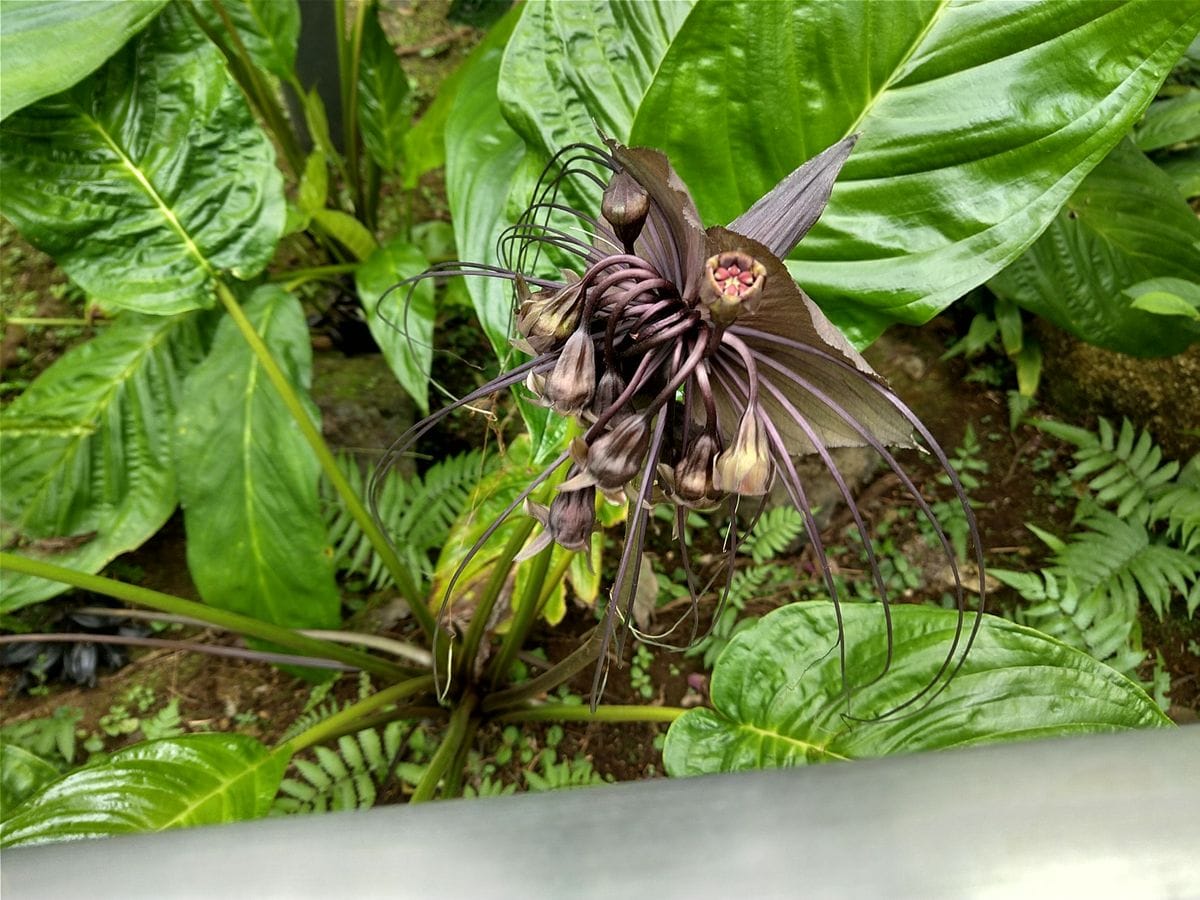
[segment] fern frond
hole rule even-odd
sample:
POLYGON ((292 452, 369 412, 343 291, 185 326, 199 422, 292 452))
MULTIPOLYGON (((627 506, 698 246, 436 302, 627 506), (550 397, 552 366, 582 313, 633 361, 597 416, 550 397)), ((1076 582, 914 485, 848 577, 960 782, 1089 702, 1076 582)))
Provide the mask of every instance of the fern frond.
POLYGON ((1193 582, 1200 578, 1200 558, 1173 547, 1153 541, 1145 526, 1135 521, 1124 520, 1105 510, 1095 509, 1082 520, 1085 530, 1076 533, 1073 538, 1055 557, 1055 566, 1075 577, 1082 594, 1098 591, 1113 598, 1134 597, 1144 596, 1159 618, 1164 616, 1174 590, 1185 597, 1193 582))
POLYGON ((1166 537, 1190 554, 1200 547, 1200 453, 1184 467, 1175 483, 1168 486, 1158 497, 1152 506, 1150 515, 1152 521, 1166 523, 1166 537))
POLYGON ((1082 594, 1070 576, 1049 569, 1034 574, 989 568, 989 574, 1016 590, 1030 605, 1016 613, 1016 621, 1035 628, 1085 652, 1126 675, 1134 671, 1146 656, 1140 646, 1140 633, 1137 626, 1137 595, 1107 595, 1100 591, 1082 594))
MULTIPOLYGON (((495 464, 480 451, 472 451, 435 463, 423 476, 404 477, 394 470, 386 475, 379 496, 379 517, 409 570, 422 581, 428 582, 432 571, 430 553, 445 542, 452 524, 468 503, 473 485, 495 464)), ((371 590, 381 590, 391 586, 392 578, 359 526, 340 503, 331 486, 323 480, 321 491, 327 530, 338 570, 364 575, 371 590)), ((343 455, 338 457, 338 465, 354 490, 362 496, 367 479, 353 458, 343 455)))
POLYGON ((748 554, 757 565, 775 557, 786 550, 805 530, 804 517, 794 506, 782 505, 764 510, 759 517, 751 534, 742 540, 739 548, 741 552, 748 554))
POLYGON ((1114 509, 1119 517, 1134 519, 1145 524, 1150 519, 1152 502, 1179 471, 1179 464, 1174 461, 1163 462, 1163 452, 1147 430, 1137 431, 1129 420, 1125 418, 1118 433, 1106 419, 1100 418, 1097 434, 1083 429, 1046 420, 1032 421, 1036 427, 1076 446, 1074 456, 1076 463, 1069 475, 1079 481, 1087 480, 1087 486, 1099 504, 1114 509))
POLYGON ((339 738, 336 750, 321 746, 313 748, 314 760, 299 758, 292 760, 298 777, 283 779, 272 810, 276 813, 324 812, 371 808, 376 801, 379 787, 386 781, 397 761, 407 728, 403 720, 387 723, 382 733, 373 728, 339 738))

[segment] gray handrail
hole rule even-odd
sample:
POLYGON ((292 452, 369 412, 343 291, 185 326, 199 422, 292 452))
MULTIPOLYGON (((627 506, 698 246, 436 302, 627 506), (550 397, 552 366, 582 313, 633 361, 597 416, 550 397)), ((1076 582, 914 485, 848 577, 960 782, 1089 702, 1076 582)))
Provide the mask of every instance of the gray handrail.
POLYGON ((361 813, 271 819, 233 825, 11 850, 0 859, 0 887, 7 898, 320 897, 624 898, 791 897, 1200 897, 1200 726, 1174 730, 1090 736, 796 769, 632 784, 547 794, 383 808, 361 813))

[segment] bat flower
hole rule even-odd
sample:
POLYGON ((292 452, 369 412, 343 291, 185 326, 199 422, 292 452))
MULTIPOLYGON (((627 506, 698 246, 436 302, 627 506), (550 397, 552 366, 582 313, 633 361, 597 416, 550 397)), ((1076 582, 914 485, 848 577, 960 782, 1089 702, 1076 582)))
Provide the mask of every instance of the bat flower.
POLYGON ((868 529, 831 449, 869 446, 892 471, 932 527, 954 578, 960 612, 959 627, 941 670, 907 705, 944 687, 964 660, 980 619, 966 636, 964 590, 955 553, 925 496, 897 460, 891 448, 926 447, 945 470, 963 508, 983 573, 974 518, 948 460, 925 427, 791 278, 782 261, 818 220, 857 136, 834 145, 798 168, 728 226, 705 227, 684 183, 661 152, 606 141, 607 148, 572 144, 550 160, 522 217, 499 239, 504 267, 449 262, 411 280, 455 274, 508 279, 516 287, 516 346, 531 358, 418 424, 393 445, 392 455, 408 448, 451 410, 522 383, 540 403, 579 420, 581 435, 537 477, 476 544, 476 550, 521 503, 543 528, 522 556, 535 554, 553 542, 572 550, 584 549, 595 526, 595 493, 629 504, 624 545, 611 591, 592 702, 599 696, 610 648, 619 659, 629 633, 649 515, 656 504, 673 504, 680 552, 693 601, 691 640, 695 640, 696 598, 712 585, 699 586, 688 557, 685 536, 689 511, 724 509, 730 525, 726 587, 737 545, 737 507, 745 497, 760 505, 776 483, 801 513, 830 596, 840 600, 796 458, 816 455, 834 481, 862 539, 889 638, 883 673, 891 663, 890 600, 868 529), (579 184, 603 190, 599 217, 571 207, 563 197, 576 195, 579 184), (532 492, 564 464, 569 468, 548 507, 527 502, 532 492))

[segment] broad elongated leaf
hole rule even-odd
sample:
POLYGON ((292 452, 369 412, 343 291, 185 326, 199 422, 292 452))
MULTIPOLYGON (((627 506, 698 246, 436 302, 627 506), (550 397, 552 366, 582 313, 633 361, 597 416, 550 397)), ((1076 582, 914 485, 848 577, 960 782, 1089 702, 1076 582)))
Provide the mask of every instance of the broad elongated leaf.
POLYGON ((0 822, 12 814, 14 808, 26 798, 60 776, 61 772, 56 766, 21 746, 10 742, 0 742, 0 822))
POLYGON ((1179 143, 1200 140, 1200 88, 1190 88, 1181 95, 1155 102, 1150 107, 1134 132, 1134 141, 1141 151, 1149 151, 1179 143))
MULTIPOLYGON (((707 222, 728 223, 799 164, 849 134, 862 133, 822 218, 793 254, 793 274, 857 344, 867 343, 892 321, 922 322, 1011 262, 1037 237, 1084 177, 1137 121, 1171 67, 1200 27, 1200 8, 1189 3, 1144 6, 1140 4, 1048 2, 1023 4, 933 0, 907 3, 700 3, 685 21, 659 65, 633 125, 630 143, 656 146, 669 154, 707 222)), ((525 101, 535 112, 543 101, 532 94, 525 101)), ((571 58, 587 57, 583 47, 572 47, 571 58)))
MULTIPOLYGON (((237 32, 238 38, 255 65, 282 79, 292 76, 295 65, 301 20, 298 0, 219 0, 220 6, 237 32)), ((226 23, 216 3, 211 0, 191 0, 192 6, 219 39, 223 47, 231 48, 232 44, 226 23)))
POLYGON ((380 247, 356 272, 356 285, 367 316, 368 325, 396 377, 424 413, 429 411, 428 391, 433 350, 433 335, 435 319, 434 288, 432 280, 421 281, 412 291, 407 287, 392 289, 403 279, 419 274, 429 266, 429 261, 419 249, 405 241, 397 240, 380 247))
POLYGON ((1064 734, 1169 726, 1170 722, 1140 688, 1103 664, 1031 629, 989 616, 964 666, 949 686, 922 709, 878 722, 854 721, 845 714, 865 718, 879 715, 916 694, 937 673, 954 634, 957 616, 953 611, 911 606, 894 607, 895 653, 891 670, 875 683, 866 683, 883 668, 887 650, 882 612, 876 605, 845 604, 842 608, 847 636, 847 671, 860 687, 847 705, 836 649, 837 625, 832 603, 801 603, 775 611, 735 637, 716 663, 711 684, 712 709, 693 709, 672 723, 664 751, 664 764, 674 776, 796 765, 1064 734))
POLYGON ((0 129, 0 175, 4 183, 0 209, 30 242, 49 253, 84 290, 107 304, 158 314, 175 313, 212 304, 211 280, 224 269, 244 278, 260 272, 273 253, 285 223, 282 177, 274 164, 274 149, 252 117, 221 56, 180 6, 172 6, 94 75, 68 91, 43 100, 6 119, 0 129))
MULTIPOLYGON (((204 355, 203 333, 195 314, 171 318, 127 314, 57 361, 0 415, 0 462, 3 472, 0 513, 17 552, 87 572, 96 572, 116 556, 139 546, 163 525, 177 503, 171 436, 184 376, 204 355)), ((8 612, 61 593, 67 586, 6 571, 0 574, 0 612, 8 612)))
MULTIPOLYGON (((446 187, 460 259, 488 263, 497 263, 496 238, 503 229, 502 216, 511 184, 525 154, 523 141, 501 116, 496 97, 497 83, 504 46, 527 5, 512 9, 475 49, 465 64, 456 100, 446 122, 446 187)), ((467 283, 478 319, 499 358, 508 357, 511 322, 511 295, 507 286, 493 279, 468 278, 467 283)))
POLYGON ((412 111, 409 98, 410 86, 393 48, 374 14, 365 17, 362 41, 362 55, 358 77, 358 119, 365 147, 375 162, 386 171, 394 172, 400 169, 404 161, 404 136, 409 127, 412 111))
POLYGON ((142 743, 117 752, 104 762, 72 772, 26 800, 0 827, 0 846, 9 847, 246 820, 267 814, 287 764, 287 756, 270 750, 253 738, 235 734, 197 734, 142 743))
POLYGON ((70 0, 6 0, 0 20, 0 56, 4 62, 4 72, 0 84, 0 120, 38 100, 66 89, 91 73, 131 38, 148 25, 165 5, 166 0, 143 0, 134 4, 124 0, 94 0, 85 4, 70 0))
MULTIPOLYGON (((530 2, 505 54, 498 92, 505 115, 542 161, 564 146, 577 141, 599 142, 597 129, 620 140, 629 135, 637 110, 674 38, 693 7, 691 0, 668 0, 648 3, 637 0, 586 0, 570 3, 530 2)), ((670 114, 692 122, 694 109, 689 102, 670 114)), ((717 29, 722 44, 725 39, 725 28, 717 29)))
MULTIPOLYGON (((177 446, 180 497, 184 507, 189 571, 204 600, 212 605, 293 627, 333 628, 339 621, 339 598, 333 575, 332 556, 318 506, 317 486, 319 467, 312 451, 232 319, 224 319, 218 330, 211 355, 187 379, 178 419, 177 446)), ((295 388, 305 397, 311 376, 311 352, 307 327, 299 301, 278 287, 260 287, 245 305, 246 314, 295 388)), ((318 418, 314 404, 306 402, 308 415, 318 418)))
POLYGON ((1162 356, 1178 353, 1200 337, 1200 326, 1181 318, 1166 318, 1134 307, 1123 291, 1151 278, 1168 277, 1200 283, 1200 224, 1167 176, 1126 140, 1086 178, 1044 234, 1026 253, 988 283, 994 292, 1051 321, 1087 342, 1135 356, 1162 356))

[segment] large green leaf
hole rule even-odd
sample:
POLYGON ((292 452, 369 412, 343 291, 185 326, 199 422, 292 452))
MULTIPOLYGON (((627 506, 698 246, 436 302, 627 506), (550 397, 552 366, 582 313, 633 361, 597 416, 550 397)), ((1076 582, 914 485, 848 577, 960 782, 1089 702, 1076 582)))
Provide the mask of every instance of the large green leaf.
MULTIPOLYGON (((638 112, 630 142, 655 146, 669 153, 708 222, 729 222, 800 163, 849 134, 863 135, 843 171, 828 209, 794 254, 793 273, 855 342, 867 343, 892 321, 922 322, 1011 262, 1036 238, 1083 179, 1139 118, 1171 67, 1200 27, 1200 6, 1194 3, 1155 4, 1100 2, 977 3, 964 0, 905 2, 700 3, 685 21, 660 64, 638 112)), ((555 110, 559 104, 530 94, 527 105, 555 110)), ((570 58, 587 58, 586 38, 580 35, 570 58)))
MULTIPOLYGON (((638 107, 673 39, 691 10, 694 0, 665 0, 646 3, 641 0, 584 0, 568 3, 530 2, 504 56, 498 92, 506 116, 542 161, 566 145, 578 141, 598 142, 597 127, 606 134, 623 140, 630 132, 638 107)), ((685 121, 693 121, 694 106, 690 103, 671 112, 685 121)), ((725 28, 717 28, 723 45, 725 28)))
POLYGON ((16 806, 29 796, 60 776, 60 770, 53 764, 20 745, 9 742, 0 742, 0 821, 8 817, 16 806))
POLYGON ((253 738, 235 734, 198 734, 141 743, 113 754, 106 761, 72 772, 26 800, 0 827, 0 847, 9 847, 246 820, 266 815, 280 783, 288 758, 280 752, 273 753, 253 738))
MULTIPOLYGON (((445 126, 446 188, 460 259, 497 265, 496 238, 505 225, 501 220, 510 187, 525 154, 523 142, 501 116, 496 94, 500 67, 506 41, 528 5, 524 4, 511 10, 474 51, 465 64, 456 99, 445 126)), ((495 279, 468 278, 467 283, 478 319, 499 358, 508 357, 511 322, 511 295, 507 286, 495 279)))
POLYGON ((134 3, 123 0, 93 0, 85 4, 74 0, 5 0, 0 17, 0 56, 3 60, 3 77, 0 81, 0 120, 38 100, 66 89, 92 72, 151 21, 165 4, 167 0, 144 0, 134 3))
MULTIPOLYGON (((238 38, 253 62, 261 68, 285 80, 293 77, 301 23, 300 8, 297 0, 220 0, 220 5, 236 30, 238 38)), ((213 0, 191 0, 192 7, 223 45, 233 50, 226 23, 213 0)))
POLYGON ((221 55, 181 7, 171 6, 97 73, 66 92, 40 101, 5 120, 0 129, 0 176, 4 184, 0 209, 30 242, 49 253, 89 293, 105 303, 160 315, 212 305, 211 281, 224 269, 244 278, 259 273, 273 254, 284 224, 283 178, 274 164, 274 149, 254 120, 221 55))
MULTIPOLYGON (((339 622, 339 596, 334 580, 332 558, 318 504, 319 463, 231 318, 221 321, 210 356, 187 378, 178 418, 177 449, 180 497, 184 508, 189 570, 205 602, 287 626, 329 628, 339 622)), ((311 351, 307 326, 299 301, 276 286, 265 286, 255 291, 243 309, 294 387, 305 396, 311 378, 311 351)), ((316 420, 316 406, 307 401, 308 413, 316 420)))
MULTIPOLYGON (((712 709, 691 710, 672 723, 664 751, 665 768, 674 776, 797 765, 1055 735, 1171 725, 1151 699, 1132 682, 1084 654, 1030 629, 989 616, 956 679, 927 704, 875 723, 853 720, 880 715, 915 695, 937 674, 953 637, 958 614, 952 611, 912 606, 894 607, 894 661, 886 676, 855 691, 848 708, 836 649, 837 621, 832 603, 801 603, 778 609, 736 636, 718 659, 711 681, 712 709)), ((882 670, 887 650, 882 610, 876 605, 844 604, 848 672, 864 683, 882 670)))
MULTIPOLYGON (((135 548, 160 529, 177 503, 171 434, 184 376, 202 358, 204 341, 195 315, 169 318, 126 314, 54 363, 0 415, 0 458, 4 484, 0 504, 7 540, 18 541, 14 551, 79 570, 94 573, 118 555, 135 548)), ((0 612, 9 612, 66 590, 65 585, 6 571, 0 574, 0 612)))
POLYGON ((406 241, 395 240, 379 248, 356 272, 356 285, 367 316, 368 326, 399 382, 425 413, 429 408, 428 390, 433 351, 433 335, 435 319, 434 288, 432 280, 421 281, 411 292, 408 287, 395 288, 400 280, 419 274, 429 267, 429 261, 421 251, 406 241))
POLYGON ((1200 224, 1169 178, 1126 140, 1085 179, 1040 239, 1017 260, 988 283, 992 290, 1093 344, 1136 356, 1163 356, 1179 352, 1200 337, 1200 326, 1185 319, 1160 316, 1134 307, 1123 291, 1151 278, 1170 277, 1200 283, 1200 224))
POLYGON ((358 78, 358 118, 364 145, 374 161, 387 172, 398 171, 404 162, 404 137, 409 127, 412 114, 409 83, 400 63, 375 14, 365 16, 362 40, 362 52, 358 78))

